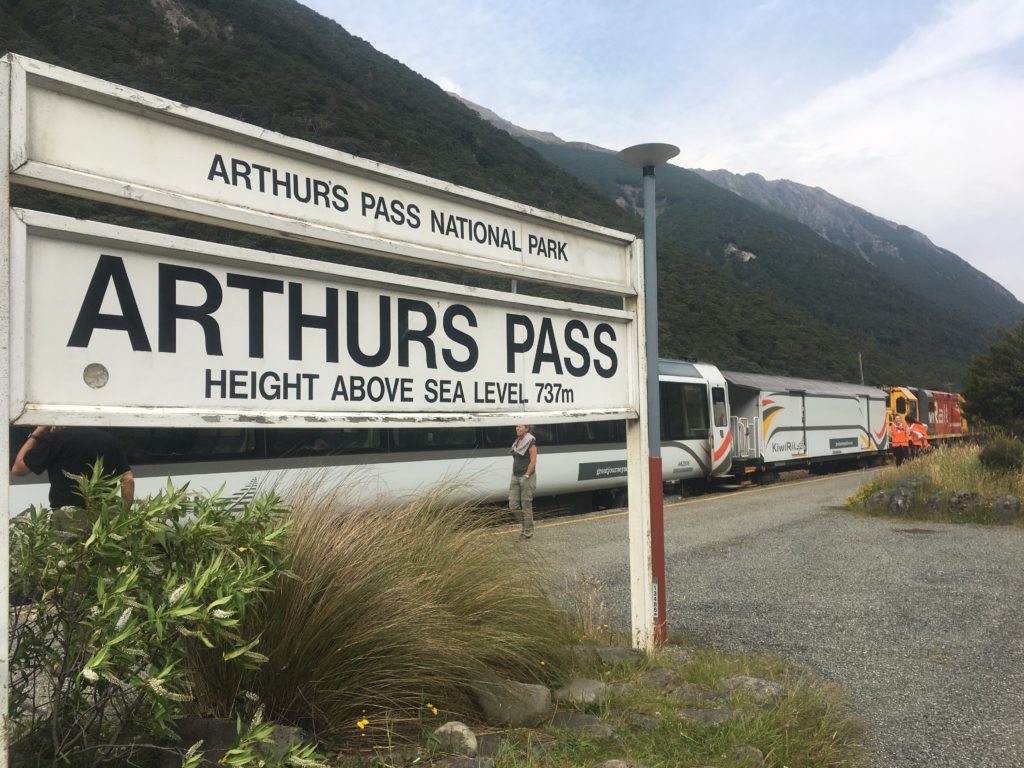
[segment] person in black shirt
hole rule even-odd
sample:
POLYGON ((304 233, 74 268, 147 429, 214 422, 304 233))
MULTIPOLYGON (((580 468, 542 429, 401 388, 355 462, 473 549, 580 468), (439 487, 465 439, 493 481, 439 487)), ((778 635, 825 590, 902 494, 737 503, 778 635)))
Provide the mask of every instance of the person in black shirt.
POLYGON ((67 506, 81 508, 84 500, 78 492, 76 481, 68 476, 91 473, 92 467, 100 457, 103 461, 103 470, 106 475, 120 476, 121 497, 129 504, 134 498, 134 477, 123 450, 113 436, 100 429, 88 427, 56 427, 38 426, 19 451, 12 468, 13 475, 40 474, 46 470, 50 483, 49 502, 52 510, 67 506))

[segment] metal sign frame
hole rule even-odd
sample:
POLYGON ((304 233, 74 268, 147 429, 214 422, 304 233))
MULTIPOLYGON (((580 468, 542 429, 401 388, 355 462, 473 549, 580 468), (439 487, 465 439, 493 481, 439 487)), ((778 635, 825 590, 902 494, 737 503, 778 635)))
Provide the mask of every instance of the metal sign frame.
MULTIPOLYGON (((11 420, 11 395, 18 399, 20 390, 11 388, 12 343, 17 355, 29 341, 23 328, 12 334, 11 296, 21 287, 11 280, 11 249, 22 247, 21 224, 12 227, 9 186, 12 182, 218 225, 342 249, 606 293, 622 297, 623 311, 613 315, 631 319, 630 343, 637 352, 628 356, 631 407, 625 409, 472 415, 466 423, 529 418, 556 420, 578 417, 626 419, 629 484, 629 548, 633 644, 649 650, 654 644, 651 555, 649 463, 645 460, 648 435, 642 242, 632 236, 313 145, 175 102, 8 53, 0 63, 0 377, 0 410, 11 420), (418 200, 433 200, 484 216, 513 244, 512 231, 519 232, 520 250, 505 246, 506 254, 462 247, 461 237, 448 235, 448 248, 415 239, 404 239, 393 231, 355 230, 221 199, 114 174, 92 166, 87 157, 62 158, 71 162, 49 163, 35 158, 34 108, 59 109, 65 100, 139 119, 141 123, 187 136, 194 133, 293 161, 347 175, 375 191, 393 189, 418 200), (536 227, 536 237, 563 242, 567 257, 572 243, 580 244, 581 259, 528 260, 522 252, 528 227, 536 227), (623 262, 606 272, 610 252, 623 262), (33 103, 33 91, 46 94, 33 103)), ((0 478, 0 604, 9 602, 9 476, 0 478)), ((8 766, 9 644, 0 645, 0 713, 3 729, 0 768, 8 766)), ((184 415, 154 409, 135 422, 156 425, 194 422, 195 413, 184 415)), ((423 423, 450 423, 448 414, 418 414, 423 423)), ((9 429, 0 430, 0 455, 10 455, 9 429)), ((19 219, 31 227, 48 217, 22 212, 19 219)), ((81 419, 64 412, 52 413, 62 423, 81 423, 81 419)), ((103 423, 124 423, 96 411, 88 415, 103 423)), ((10 621, 6 609, 0 619, 0 631, 6 639, 10 621)), ((605 309, 564 304, 575 311, 605 313, 605 309)), ((501 301, 537 303, 528 297, 504 295, 501 301)), ((313 261, 304 265, 311 270, 326 269, 329 265, 313 261)), ((498 291, 485 298, 498 301, 498 291)))

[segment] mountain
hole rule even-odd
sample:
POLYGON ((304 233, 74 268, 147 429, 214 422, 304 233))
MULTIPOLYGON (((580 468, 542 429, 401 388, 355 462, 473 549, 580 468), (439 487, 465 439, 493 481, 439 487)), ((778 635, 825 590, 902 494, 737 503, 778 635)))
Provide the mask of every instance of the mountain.
MULTIPOLYGON (((611 228, 640 233, 639 173, 603 150, 575 143, 554 144, 543 134, 517 140, 421 76, 293 0, 0 0, 0 53, 9 50, 184 102, 285 134, 611 228)), ((896 291, 868 262, 857 260, 802 225, 768 211, 683 169, 659 170, 659 334, 663 355, 699 357, 730 368, 811 377, 856 380, 858 355, 862 355, 868 382, 908 381, 936 387, 958 382, 969 358, 983 346, 986 331, 967 319, 947 318, 896 291)), ((369 258, 160 218, 118 208, 15 188, 11 196, 17 204, 316 258, 363 264, 369 258)), ((475 278, 420 266, 420 274, 470 282, 475 278)), ((552 289, 520 283, 520 290, 550 296, 552 289)), ((375 268, 401 269, 389 262, 370 259, 375 268)))
POLYGON ((700 176, 764 208, 804 224, 827 240, 862 258, 906 289, 940 306, 972 319, 981 325, 1011 327, 1021 315, 1022 305, 1009 291, 950 251, 937 247, 922 233, 882 218, 838 198, 824 190, 803 185, 787 180, 767 180, 759 174, 738 175, 725 170, 694 170, 700 176))

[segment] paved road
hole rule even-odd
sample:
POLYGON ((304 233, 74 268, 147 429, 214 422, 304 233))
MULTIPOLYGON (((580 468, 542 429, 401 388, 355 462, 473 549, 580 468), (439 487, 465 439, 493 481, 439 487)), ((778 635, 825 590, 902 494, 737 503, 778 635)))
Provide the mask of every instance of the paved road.
MULTIPOLYGON (((669 629, 723 650, 775 652, 845 686, 851 694, 851 708, 867 719, 874 766, 906 768, 1019 768, 1024 765, 1024 528, 921 524, 855 517, 840 510, 843 500, 865 480, 865 473, 851 473, 688 501, 665 508, 669 629)), ((623 514, 554 522, 541 528, 531 545, 564 567, 572 579, 596 580, 604 585, 609 617, 616 627, 629 628, 627 523, 623 514)))

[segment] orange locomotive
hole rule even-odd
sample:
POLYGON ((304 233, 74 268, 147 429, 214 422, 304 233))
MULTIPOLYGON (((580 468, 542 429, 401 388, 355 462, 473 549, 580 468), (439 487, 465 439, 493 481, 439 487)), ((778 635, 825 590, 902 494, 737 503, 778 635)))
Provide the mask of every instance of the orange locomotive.
POLYGON ((917 427, 916 444, 925 447, 934 442, 941 443, 960 439, 968 433, 967 423, 961 412, 962 396, 956 393, 898 386, 882 386, 889 395, 888 407, 890 422, 897 415, 901 416, 909 425, 917 427))

